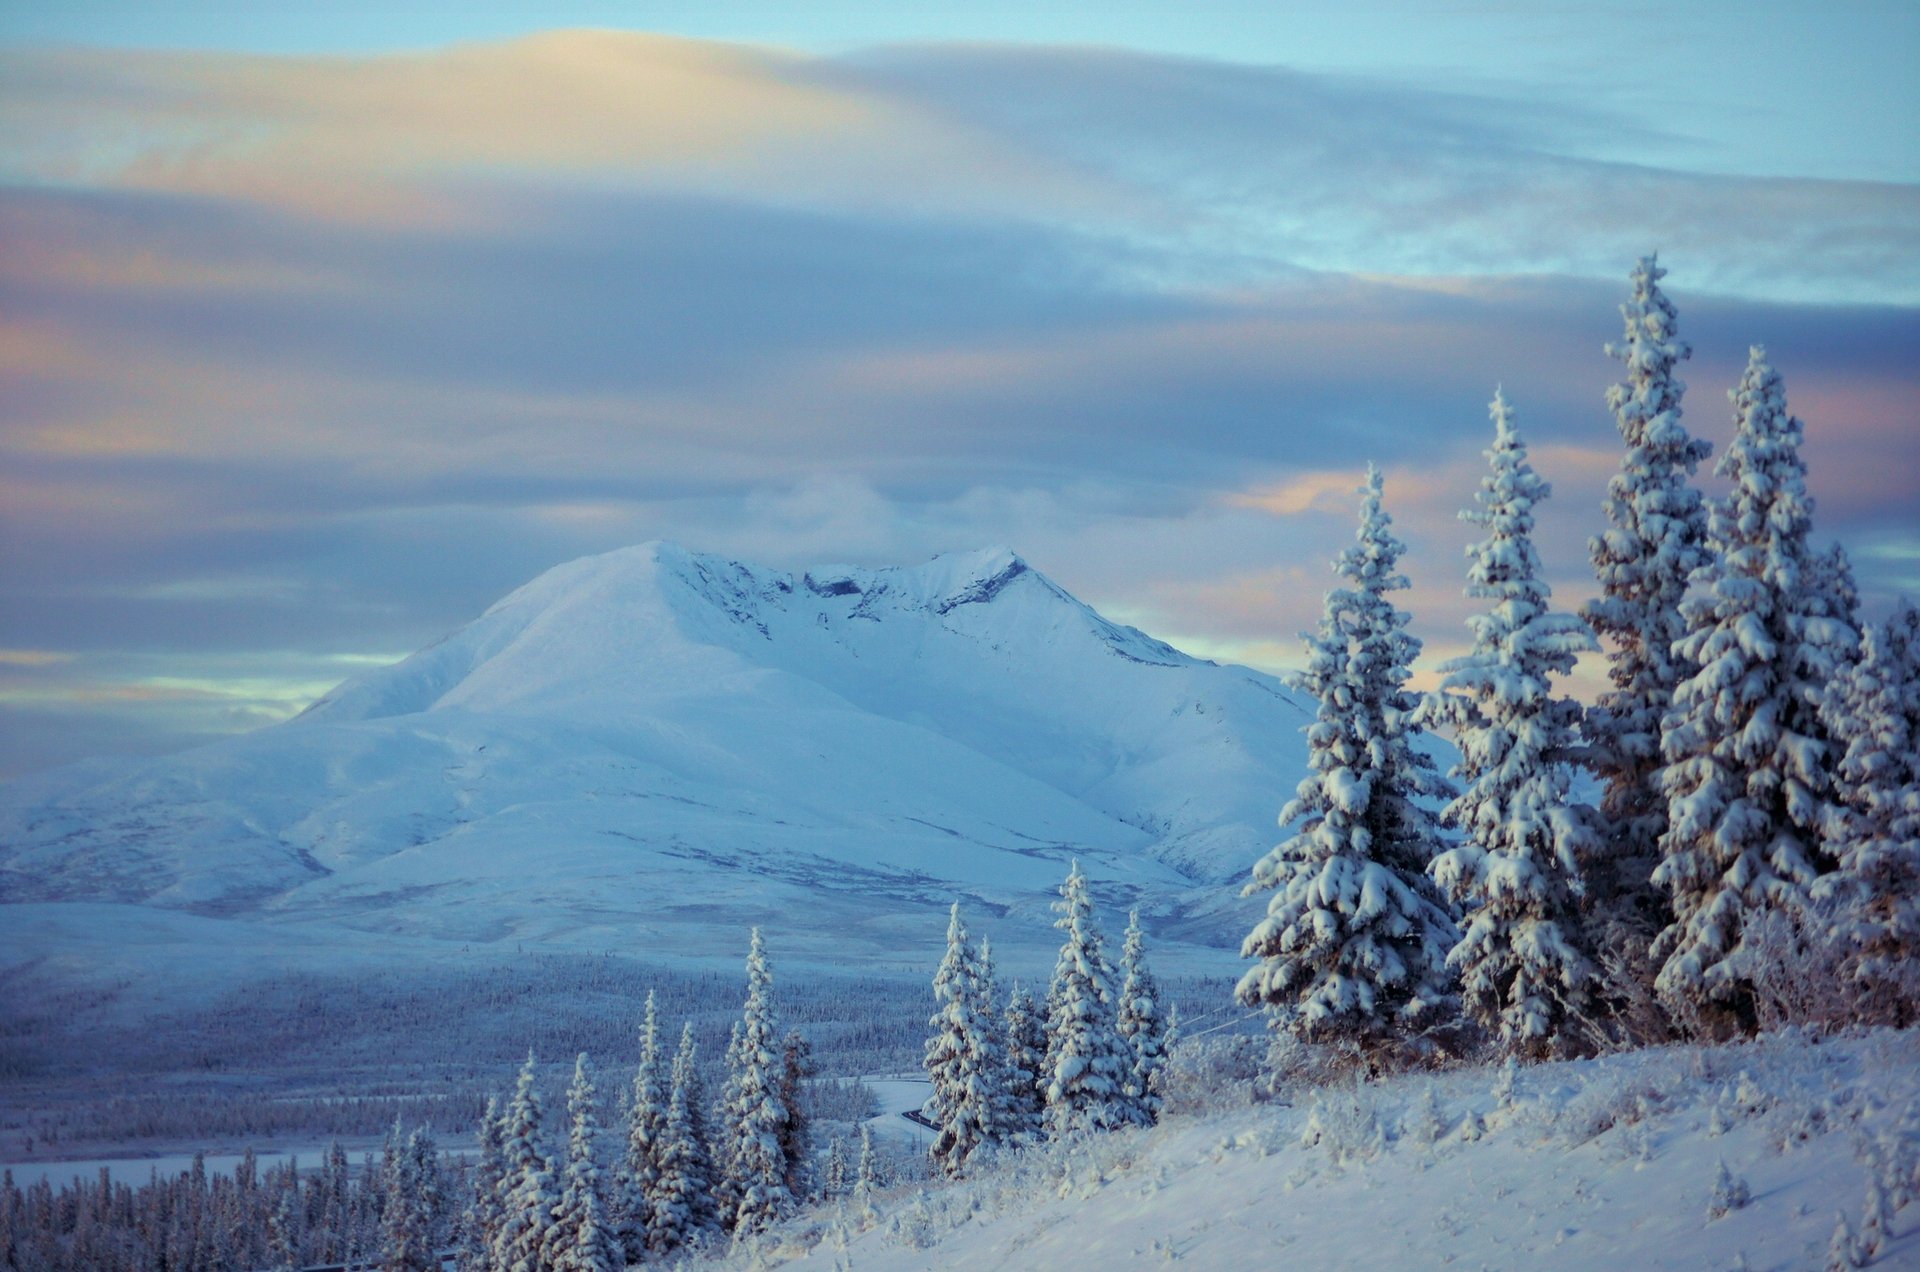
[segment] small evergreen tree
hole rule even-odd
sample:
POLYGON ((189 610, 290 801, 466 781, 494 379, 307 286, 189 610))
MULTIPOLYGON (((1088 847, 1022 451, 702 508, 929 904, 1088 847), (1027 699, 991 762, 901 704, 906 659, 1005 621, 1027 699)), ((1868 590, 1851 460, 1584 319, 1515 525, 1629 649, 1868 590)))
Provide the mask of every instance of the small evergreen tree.
POLYGON ((500 1192, 505 1169, 503 1128, 498 1096, 489 1094, 477 1133, 478 1149, 472 1176, 473 1187, 469 1204, 461 1220, 461 1248, 460 1265, 464 1272, 490 1272, 493 1246, 501 1225, 502 1210, 500 1192))
POLYGON ((1454 726, 1461 759, 1451 774, 1464 788, 1443 812, 1443 822, 1463 832, 1463 842, 1434 859, 1431 872, 1463 915, 1464 934, 1448 956, 1460 979, 1462 1002, 1470 1016, 1497 1033, 1509 1050, 1537 1058, 1576 1049, 1568 1019, 1589 1010, 1597 971, 1585 947, 1581 918, 1581 864, 1594 856, 1598 838, 1588 809, 1570 804, 1568 761, 1575 756, 1581 711, 1577 702, 1556 693, 1548 677, 1570 673, 1578 653, 1598 648, 1589 630, 1572 614, 1553 612, 1532 537, 1536 507, 1551 491, 1534 471, 1504 395, 1497 392, 1491 408, 1496 435, 1477 508, 1461 516, 1488 529, 1487 537, 1470 548, 1467 595, 1490 602, 1488 610, 1469 619, 1474 638, 1470 653, 1448 663, 1434 715, 1454 726))
POLYGON ((1858 660, 1830 683, 1822 705, 1828 732, 1845 749, 1836 767, 1838 803, 1826 830, 1827 848, 1836 868, 1818 884, 1820 897, 1838 908, 1833 935, 1848 952, 1867 1016, 1900 1024, 1912 1024, 1920 1004, 1910 1001, 1910 962, 1920 955, 1920 611, 1905 601, 1885 624, 1866 627, 1858 660))
POLYGON ((504 1168, 501 1179, 501 1219, 493 1250, 493 1266, 503 1272, 548 1272, 546 1255, 553 1208, 558 1199, 551 1163, 542 1144, 542 1108, 537 1089, 534 1058, 531 1052, 519 1075, 517 1087, 504 1119, 502 1137, 504 1168))
POLYGON ((1047 1040, 1046 1023, 1030 991, 1016 984, 1010 997, 1004 1019, 1004 1036, 1006 1040, 1006 1083, 1010 1113, 1008 1140, 1015 1143, 1036 1141, 1043 1135, 1046 1104, 1047 1072, 1046 1068, 1047 1040))
POLYGON ((870 1126, 863 1124, 861 1130, 861 1145, 856 1184, 856 1195, 866 1198, 886 1184, 884 1173, 880 1163, 870 1126))
POLYGON ((951 907, 946 952, 932 980, 936 1009, 928 1023, 932 1031, 924 1050, 924 1066, 933 1089, 930 1110, 938 1131, 929 1153, 935 1169, 952 1178, 964 1174, 970 1158, 995 1140, 997 1057, 991 1055, 979 1011, 982 979, 977 956, 969 938, 957 901, 951 907))
POLYGON ((1135 1111, 1135 1120, 1150 1123, 1158 1119, 1161 1101, 1152 1079, 1165 1064, 1167 1049, 1167 1021, 1162 1017, 1158 985, 1145 963, 1144 938, 1137 908, 1130 912, 1121 958, 1122 986, 1116 1026, 1131 1051, 1131 1070, 1125 1095, 1135 1111))
POLYGON ((648 1225, 650 1250, 661 1255, 695 1243, 717 1223, 712 1198, 714 1173, 707 1146, 703 1112, 704 1102, 691 1023, 684 1025, 678 1052, 673 1061, 671 1091, 660 1159, 660 1177, 648 1225))
POLYGON ((1604 786, 1601 809, 1608 832, 1602 853, 1589 867, 1598 920, 1610 928, 1608 943, 1635 960, 1670 917, 1666 896, 1650 883, 1667 825, 1668 803, 1659 783, 1662 722, 1678 685, 1696 669, 1674 646, 1687 630, 1680 608, 1692 573, 1707 561, 1708 511, 1692 477, 1712 446, 1689 436, 1681 421, 1684 384, 1673 371, 1692 351, 1677 334, 1677 313, 1658 285, 1667 272, 1649 255, 1634 269, 1632 299, 1622 307, 1625 337, 1606 351, 1625 364, 1625 380, 1610 389, 1607 398, 1625 447, 1620 469, 1610 482, 1604 507, 1609 528, 1588 544, 1601 594, 1582 608, 1581 616, 1606 643, 1610 689, 1600 694, 1585 723, 1591 767, 1604 786))
POLYGON ((1280 816, 1299 829, 1256 864, 1244 895, 1275 891, 1266 916, 1243 942, 1243 957, 1261 960, 1236 987, 1241 1003, 1269 1008, 1273 1025, 1308 1040, 1346 1040, 1374 1048, 1398 1044, 1409 1028, 1438 1020, 1449 997, 1445 957, 1458 936, 1426 869, 1442 841, 1434 816, 1421 801, 1449 798, 1454 792, 1417 745, 1421 702, 1404 685, 1421 644, 1406 629, 1410 617, 1392 605, 1387 593, 1410 586, 1396 566, 1405 546, 1390 532, 1378 469, 1370 467, 1363 493, 1357 542, 1342 553, 1335 566, 1350 585, 1329 593, 1318 635, 1308 639, 1308 665, 1291 683, 1319 701, 1315 721, 1307 729, 1310 772, 1280 816))
POLYGON ((1669 808, 1664 858, 1654 877, 1671 897, 1675 918, 1652 951, 1663 961, 1656 987, 1685 1014, 1719 1009, 1745 1030, 1755 1028, 1754 967, 1747 965, 1743 935, 1761 913, 1775 910, 1798 922, 1806 913, 1812 884, 1832 863, 1823 850, 1822 829, 1832 813, 1831 767, 1840 757, 1819 714, 1824 685, 1843 669, 1858 638, 1840 617, 1833 570, 1808 549, 1813 501, 1806 492, 1801 423, 1788 414, 1782 380, 1755 346, 1735 399, 1737 436, 1716 470, 1733 485, 1727 500, 1712 510, 1713 559, 1695 573, 1695 590, 1683 608, 1690 627, 1675 651, 1700 670, 1679 685, 1667 723, 1662 780, 1669 808))
POLYGON ((726 1170, 735 1231, 754 1232, 784 1217, 795 1205, 783 1148, 791 1132, 791 1113, 779 1095, 781 1057, 777 1016, 772 994, 774 981, 759 928, 752 932, 747 968, 748 989, 735 1061, 733 1121, 727 1128, 726 1170))
POLYGON ((788 1113, 786 1125, 781 1137, 781 1153, 787 1165, 786 1183, 797 1204, 810 1197, 812 1186, 810 1171, 812 1154, 806 1082, 815 1075, 810 1043, 797 1029, 790 1029, 782 1040, 778 1089, 780 1098, 788 1113))
POLYGON ((553 1209, 545 1249, 546 1266, 554 1272, 616 1272, 627 1265, 603 1204, 599 1165, 595 1158, 598 1122, 595 1106, 596 1093, 587 1054, 577 1056, 575 1075, 567 1096, 570 1128, 562 1194, 553 1209))
POLYGON ((1117 1030, 1116 998, 1086 879, 1075 861, 1052 909, 1060 916, 1054 926, 1066 933, 1049 990, 1047 1098, 1047 1119, 1050 1132, 1059 1136, 1077 1129, 1110 1129, 1132 1121, 1125 1094, 1131 1071, 1131 1053, 1117 1030))
POLYGON ((665 1131, 667 1101, 655 993, 649 990, 641 1030, 640 1056, 628 1110, 625 1160, 615 1186, 614 1226, 626 1258, 637 1263, 649 1246, 647 1229, 660 1177, 659 1156, 665 1131))

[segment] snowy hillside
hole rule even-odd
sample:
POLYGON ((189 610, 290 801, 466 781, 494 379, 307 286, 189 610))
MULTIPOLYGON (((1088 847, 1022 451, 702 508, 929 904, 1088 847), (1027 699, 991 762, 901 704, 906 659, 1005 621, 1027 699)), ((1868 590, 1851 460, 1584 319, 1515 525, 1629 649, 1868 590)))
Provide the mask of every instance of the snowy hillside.
POLYGON ((957 895, 1009 918, 1009 943, 1048 944, 1045 902, 1077 854, 1107 903, 1139 899, 1164 941, 1229 950, 1246 927, 1245 909, 1224 886, 1272 843, 1274 813, 1304 769, 1303 707, 1268 676, 1196 660, 1096 614, 1005 549, 950 555, 915 568, 782 572, 653 543, 559 566, 513 593, 471 624, 406 660, 339 686, 295 721, 172 757, 110 768, 95 763, 0 789, 0 895, 9 903, 91 902, 90 917, 131 904, 262 924, 346 926, 360 932, 461 943, 514 941, 736 957, 744 924, 772 920, 786 952, 920 952, 941 928, 933 916, 957 895))
POLYGON ((1880 1245, 1849 1266, 1920 1267, 1920 1042, 1910 1030, 1823 1040, 1793 1033, 1723 1048, 1679 1047, 1520 1069, 1507 1085, 1499 1068, 1400 1077, 1371 1086, 1298 1090, 1292 1104, 1172 1114, 1158 1127, 1049 1148, 954 1186, 884 1192, 869 1206, 857 1198, 804 1215, 729 1265, 910 1272, 933 1268, 1103 1270, 1135 1267, 1358 1269, 1749 1269, 1789 1272, 1827 1267, 1839 1211, 1857 1240, 1870 1241, 1875 1195, 1884 1200, 1880 1245))

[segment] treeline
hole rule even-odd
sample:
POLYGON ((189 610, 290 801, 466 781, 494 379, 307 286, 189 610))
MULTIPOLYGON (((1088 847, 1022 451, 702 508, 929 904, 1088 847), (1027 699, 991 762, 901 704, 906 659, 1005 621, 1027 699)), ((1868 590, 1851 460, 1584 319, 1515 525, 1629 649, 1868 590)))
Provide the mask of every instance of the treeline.
POLYGON ((1256 865, 1247 892, 1275 894, 1243 950, 1258 963, 1238 985, 1239 1001, 1265 1009, 1283 1038, 1333 1045, 1370 1064, 1473 1048, 1481 1038, 1522 1059, 1572 1055, 1672 1038, 1724 1038, 1786 1023, 1907 1025, 1920 1018, 1920 615, 1906 603, 1883 625, 1863 623, 1845 550, 1815 548, 1800 421, 1788 414, 1783 383, 1758 346, 1733 392, 1734 435, 1716 469, 1731 491, 1711 501, 1692 482, 1712 448, 1684 428, 1676 364, 1690 355, 1650 257, 1635 270, 1623 341, 1608 348, 1627 370, 1607 398, 1626 449, 1605 501, 1606 527, 1589 544, 1601 594, 1577 613, 1554 611, 1532 539, 1536 506, 1547 496, 1504 395, 1495 395, 1490 470, 1468 518, 1487 532, 1469 551, 1466 594, 1480 602, 1470 652, 1446 664, 1438 693, 1414 693, 1406 681, 1420 646, 1389 594, 1406 587, 1377 469, 1362 488, 1360 526, 1295 684, 1319 702, 1309 733, 1310 772, 1280 816, 1294 833, 1256 865), (1552 683, 1604 643, 1610 687, 1586 707, 1552 683), (1418 740, 1436 727, 1452 733, 1460 760, 1443 776, 1418 740), (1574 776, 1584 770, 1601 791, 1597 807, 1573 798, 1574 776))
POLYGON ((458 1158, 441 1155, 425 1130, 402 1136, 397 1126, 379 1157, 366 1156, 356 1179, 345 1150, 335 1142, 317 1169, 303 1172, 295 1161, 261 1170, 250 1150, 230 1175, 210 1175, 200 1155, 186 1173, 136 1186, 112 1180, 108 1172, 55 1189, 46 1179, 20 1190, 9 1171, 0 1182, 0 1265, 14 1272, 245 1272, 358 1262, 418 1272, 437 1269, 429 1260, 454 1234, 467 1187, 465 1166, 458 1158))

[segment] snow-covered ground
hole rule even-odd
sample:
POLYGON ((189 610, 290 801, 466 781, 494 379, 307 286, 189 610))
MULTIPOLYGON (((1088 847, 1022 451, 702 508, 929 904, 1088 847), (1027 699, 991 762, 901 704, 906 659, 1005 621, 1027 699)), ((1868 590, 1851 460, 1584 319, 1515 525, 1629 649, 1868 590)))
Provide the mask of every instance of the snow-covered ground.
POLYGON ((868 1215, 855 1203, 804 1217, 746 1258, 820 1269, 1118 1269, 1172 1264, 1197 1269, 1723 1269, 1744 1267, 1792 1272, 1825 1267, 1839 1212, 1856 1233, 1865 1228, 1871 1179, 1882 1182, 1891 1219, 1873 1268, 1920 1268, 1920 1036, 1909 1030, 1818 1041, 1793 1034, 1720 1049, 1665 1048, 1593 1061, 1522 1068, 1505 1094, 1499 1069, 1398 1077, 1375 1085, 1297 1092, 1293 1103, 1167 1117, 1159 1127, 1026 1156, 960 1185, 885 1193, 868 1215), (1749 1199, 1713 1216, 1721 1161, 1749 1199))

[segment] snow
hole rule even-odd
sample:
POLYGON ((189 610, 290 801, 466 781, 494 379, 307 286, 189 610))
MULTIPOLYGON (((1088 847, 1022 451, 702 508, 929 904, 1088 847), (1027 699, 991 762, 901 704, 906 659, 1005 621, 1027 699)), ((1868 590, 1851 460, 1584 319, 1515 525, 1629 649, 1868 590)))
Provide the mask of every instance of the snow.
MULTIPOLYGON (((840 963, 860 951, 902 968, 956 895, 1009 915, 996 934, 1011 966, 1034 971, 1051 943, 1044 904, 1072 856, 1082 859, 1108 905, 1140 903, 1151 927, 1178 912, 1179 938, 1157 933, 1166 969, 1225 971, 1253 910, 1222 887, 1268 847, 1274 804, 1304 770, 1303 707, 1270 676, 1187 657, 1082 605, 1007 548, 951 554, 914 568, 779 571, 655 543, 571 562, 545 573, 426 650, 340 686, 292 722, 158 760, 80 767, 0 786, 0 899, 58 909, 71 904, 192 912, 206 925, 245 924, 180 947, 271 945, 283 935, 363 956, 495 944, 591 951, 644 947, 729 962, 743 929, 775 912, 796 917, 778 939, 785 957, 840 963)), ((144 976, 166 959, 116 959, 88 927, 98 908, 39 925, 5 960, 62 959, 78 940, 97 974, 144 976)))
MULTIPOLYGON (((1293 1105, 1169 1117, 1153 1130, 1118 1132, 1015 1161, 965 1184, 882 1195, 877 1222, 863 1232, 857 1216, 805 1216, 739 1260, 741 1266, 856 1267, 868 1272, 938 1267, 1100 1269, 1178 1264, 1195 1268, 1417 1268, 1708 1269, 1747 1265, 1780 1272, 1822 1266, 1838 1210, 1859 1230, 1875 1159, 1906 1129, 1904 1169, 1911 1173, 1920 1130, 1920 1038, 1884 1031, 1835 1040, 1784 1034, 1721 1049, 1664 1048, 1594 1060, 1519 1068, 1505 1093, 1498 1068, 1401 1077, 1370 1086, 1295 1092, 1293 1105), (1721 1162, 1750 1198, 1712 1218, 1721 1162)), ((1890 1242, 1873 1267, 1913 1267, 1920 1261, 1920 1206, 1911 1201, 1894 1215, 1890 1242)))

